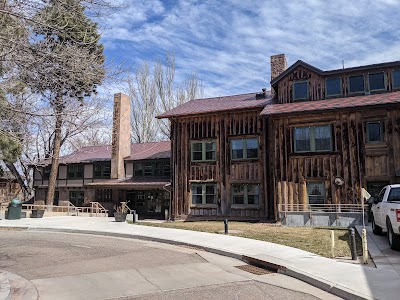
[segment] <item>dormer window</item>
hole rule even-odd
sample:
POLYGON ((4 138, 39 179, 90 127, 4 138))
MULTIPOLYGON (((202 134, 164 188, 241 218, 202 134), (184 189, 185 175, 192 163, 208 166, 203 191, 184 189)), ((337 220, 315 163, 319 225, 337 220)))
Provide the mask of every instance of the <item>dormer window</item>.
POLYGON ((393 88, 396 89, 400 89, 400 69, 397 69, 393 71, 393 88))
POLYGON ((354 76, 349 76, 348 81, 349 88, 349 92, 350 94, 359 93, 363 93, 365 90, 364 79, 364 75, 356 75, 354 76))
POLYGON ((384 72, 381 72, 377 73, 372 73, 368 74, 369 90, 372 92, 376 91, 380 91, 385 90, 385 76, 384 72))
POLYGON ((342 77, 336 77, 332 78, 327 78, 326 81, 326 97, 340 96, 342 95, 341 78, 342 77))
POLYGON ((307 100, 308 98, 308 81, 297 81, 293 83, 293 100, 296 101, 303 100, 307 100))

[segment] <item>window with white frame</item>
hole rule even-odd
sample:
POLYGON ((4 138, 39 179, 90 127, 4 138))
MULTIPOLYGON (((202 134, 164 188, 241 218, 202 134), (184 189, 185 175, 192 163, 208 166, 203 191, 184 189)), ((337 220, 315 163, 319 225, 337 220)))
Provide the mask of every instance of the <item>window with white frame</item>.
POLYGON ((231 139, 231 157, 233 160, 246 159, 257 159, 258 157, 258 150, 259 146, 257 138, 244 138, 240 139, 231 139))
POLYGON ((259 185, 257 184, 233 184, 232 187, 232 204, 235 205, 259 205, 259 185))
POLYGON ((324 182, 308 182, 307 185, 308 200, 309 204, 325 204, 326 200, 326 193, 325 186, 324 182))
POLYGON ((193 162, 212 161, 216 160, 216 142, 214 141, 193 141, 191 145, 191 157, 193 162))
POLYGON ((191 190, 192 192, 192 204, 196 205, 197 204, 216 204, 217 192, 217 188, 216 184, 208 183, 207 184, 203 183, 198 183, 200 184, 192 184, 191 190))
POLYGON ((320 125, 316 126, 310 126, 294 127, 294 151, 298 153, 301 152, 315 152, 332 151, 332 132, 331 125, 320 125))

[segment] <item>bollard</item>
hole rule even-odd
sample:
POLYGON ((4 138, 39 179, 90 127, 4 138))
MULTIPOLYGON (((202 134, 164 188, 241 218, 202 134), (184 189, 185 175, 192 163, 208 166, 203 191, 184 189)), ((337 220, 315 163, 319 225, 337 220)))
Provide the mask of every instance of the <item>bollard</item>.
POLYGON ((225 219, 224 222, 224 228, 225 234, 228 234, 228 219, 225 219))
POLYGON ((335 243, 334 230, 330 230, 331 242, 331 257, 334 258, 335 258, 335 243))
POLYGON ((362 237, 363 253, 363 262, 364 264, 368 264, 368 253, 367 240, 367 236, 366 229, 363 229, 362 232, 362 237))
POLYGON ((138 220, 138 215, 136 214, 136 210, 132 210, 133 218, 133 223, 136 223, 138 220))
POLYGON ((357 260, 356 244, 355 237, 355 229, 353 227, 349 227, 349 232, 350 244, 352 260, 357 260))

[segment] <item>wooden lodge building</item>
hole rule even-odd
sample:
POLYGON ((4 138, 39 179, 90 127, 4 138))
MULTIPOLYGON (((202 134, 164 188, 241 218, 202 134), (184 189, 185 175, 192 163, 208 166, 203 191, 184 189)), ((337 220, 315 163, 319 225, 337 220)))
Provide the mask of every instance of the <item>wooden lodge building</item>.
POLYGON ((288 68, 284 54, 271 56, 271 92, 264 90, 258 93, 193 100, 183 104, 159 116, 159 118, 169 118, 171 123, 172 215, 174 219, 214 219, 219 218, 284 220, 288 223, 310 224, 311 214, 307 217, 308 211, 335 212, 334 219, 330 216, 319 223, 325 225, 340 225, 339 218, 344 218, 343 224, 356 217, 350 213, 359 211, 363 187, 374 195, 386 184, 400 182, 400 61, 337 70, 323 71, 300 60, 288 68))
MULTIPOLYGON (((359 213, 363 188, 375 196, 385 184, 400 182, 400 61, 327 71, 321 70, 302 61, 298 61, 288 68, 285 57, 282 53, 271 57, 271 91, 238 95, 192 100, 162 114, 157 118, 169 118, 171 125, 171 142, 130 144, 129 101, 125 95, 117 94, 114 100, 113 146, 83 148, 61 159, 57 188, 59 201, 68 200, 77 204, 93 201, 104 203, 130 200, 130 206, 145 215, 163 215, 163 210, 169 206, 172 219, 192 220, 199 219, 280 220, 287 224, 340 225, 356 219, 352 212, 359 213), (324 219, 312 221, 311 212, 324 219), (165 190, 170 188, 171 195, 165 190)), ((35 177, 36 199, 44 200, 46 187, 46 165, 36 168, 35 177)))

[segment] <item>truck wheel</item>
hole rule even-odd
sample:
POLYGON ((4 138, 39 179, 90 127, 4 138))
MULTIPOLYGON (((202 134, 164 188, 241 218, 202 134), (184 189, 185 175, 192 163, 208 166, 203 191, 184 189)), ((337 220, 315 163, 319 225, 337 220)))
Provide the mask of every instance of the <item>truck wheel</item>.
POLYGON ((372 215, 372 225, 373 233, 376 235, 381 235, 382 233, 382 228, 376 225, 375 220, 374 222, 374 218, 372 215))
POLYGON ((400 250, 400 236, 395 234, 394 233, 391 225, 390 220, 387 220, 387 234, 389 245, 392 250, 400 250))

